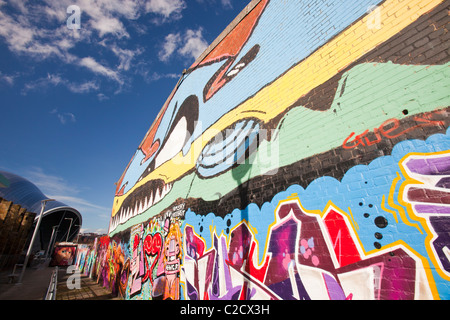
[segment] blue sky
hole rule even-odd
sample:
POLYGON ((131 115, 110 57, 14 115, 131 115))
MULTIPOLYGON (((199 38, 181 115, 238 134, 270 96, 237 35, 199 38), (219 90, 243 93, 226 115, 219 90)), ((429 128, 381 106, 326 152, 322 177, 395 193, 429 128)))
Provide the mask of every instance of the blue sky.
POLYGON ((83 232, 107 232, 115 189, 115 185, 151 124, 180 77, 183 69, 187 69, 211 42, 215 39, 249 2, 238 0, 54 0, 31 1, 18 0, 0 0, 0 128, 1 132, 0 169, 21 175, 36 184, 44 193, 78 209, 83 214, 83 232), (72 15, 66 9, 72 5, 78 6, 81 12, 79 29, 68 29, 66 21, 72 15))

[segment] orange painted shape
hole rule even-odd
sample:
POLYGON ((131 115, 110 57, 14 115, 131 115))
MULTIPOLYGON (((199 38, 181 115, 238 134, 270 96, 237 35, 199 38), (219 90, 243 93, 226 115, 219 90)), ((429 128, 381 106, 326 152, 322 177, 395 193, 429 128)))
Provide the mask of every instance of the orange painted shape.
POLYGON ((234 29, 198 64, 201 65, 206 64, 214 61, 218 61, 229 57, 236 56, 240 51, 250 36, 255 26, 257 21, 261 15, 269 0, 264 0, 259 2, 256 6, 248 15, 244 17, 242 21, 236 25, 234 29))

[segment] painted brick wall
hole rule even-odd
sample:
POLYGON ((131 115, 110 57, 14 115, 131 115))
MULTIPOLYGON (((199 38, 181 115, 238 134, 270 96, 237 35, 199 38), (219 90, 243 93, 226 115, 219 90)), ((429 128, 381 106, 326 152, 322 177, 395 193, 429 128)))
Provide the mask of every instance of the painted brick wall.
POLYGON ((125 299, 447 299, 450 295, 450 155, 449 106, 450 102, 448 2, 435 0, 291 1, 255 0, 187 71, 162 108, 117 184, 108 237, 100 239, 92 252, 82 251, 90 265, 81 267, 125 299))

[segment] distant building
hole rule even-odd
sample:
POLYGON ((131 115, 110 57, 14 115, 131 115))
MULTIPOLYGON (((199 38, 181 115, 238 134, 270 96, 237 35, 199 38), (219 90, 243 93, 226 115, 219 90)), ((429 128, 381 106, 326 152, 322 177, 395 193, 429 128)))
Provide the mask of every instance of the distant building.
POLYGON ((94 244, 96 238, 99 237, 103 236, 96 233, 81 233, 78 235, 78 239, 76 242, 79 244, 94 244))

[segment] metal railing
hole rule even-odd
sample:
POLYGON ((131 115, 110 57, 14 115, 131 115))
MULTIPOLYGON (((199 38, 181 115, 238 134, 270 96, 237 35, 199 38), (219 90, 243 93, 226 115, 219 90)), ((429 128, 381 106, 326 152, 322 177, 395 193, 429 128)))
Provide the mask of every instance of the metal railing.
POLYGON ((56 266, 52 274, 50 282, 45 298, 45 300, 54 300, 56 299, 57 287, 58 270, 58 266, 56 266))
POLYGON ((22 264, 18 264, 17 262, 14 266, 12 273, 8 275, 8 283, 12 283, 15 282, 16 278, 19 277, 19 274, 16 274, 16 268, 18 267, 22 267, 23 269, 24 265, 22 264))

